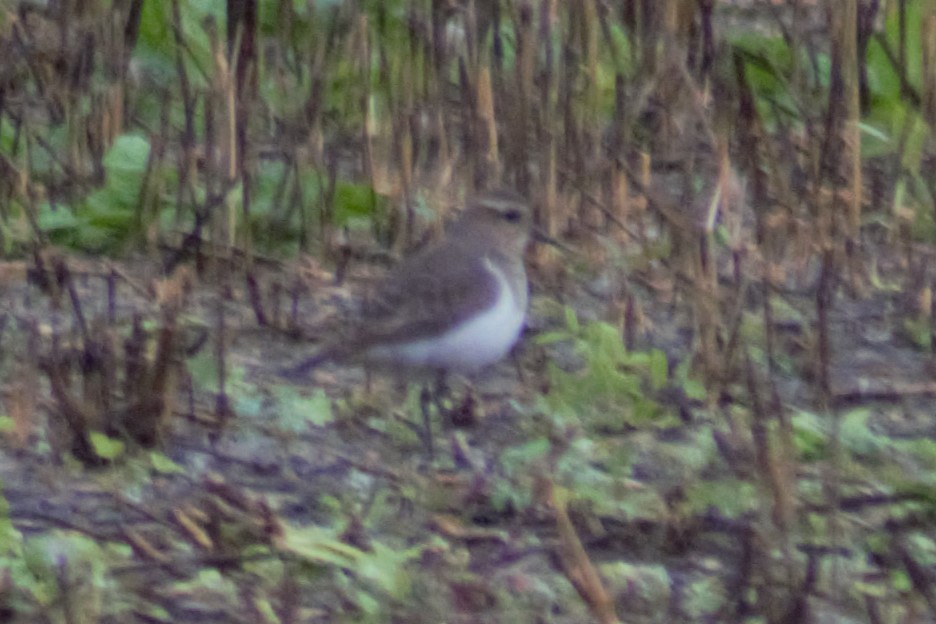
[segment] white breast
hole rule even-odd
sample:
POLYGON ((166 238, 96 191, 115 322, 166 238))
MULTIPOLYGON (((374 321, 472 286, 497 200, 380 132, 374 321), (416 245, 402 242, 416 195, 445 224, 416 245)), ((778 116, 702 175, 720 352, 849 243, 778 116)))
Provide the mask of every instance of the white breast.
POLYGON ((525 292, 520 296, 515 294, 502 270, 488 259, 484 265, 496 279, 498 286, 498 295, 495 305, 480 314, 465 321, 442 335, 406 343, 370 348, 366 358, 373 361, 383 361, 413 368, 440 369, 453 372, 470 372, 494 363, 505 357, 519 336, 524 322, 526 302, 525 292))

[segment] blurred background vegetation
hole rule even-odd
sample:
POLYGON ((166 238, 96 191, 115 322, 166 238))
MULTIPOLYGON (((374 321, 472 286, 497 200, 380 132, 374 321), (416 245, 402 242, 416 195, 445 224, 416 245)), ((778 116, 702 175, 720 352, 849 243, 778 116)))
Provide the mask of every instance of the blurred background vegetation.
POLYGON ((8 255, 48 241, 95 252, 214 245, 213 254, 254 247, 283 255, 297 249, 331 251, 336 228, 371 228, 385 241, 405 247, 419 217, 446 194, 507 182, 537 199, 539 222, 554 233, 598 228, 628 239, 639 236, 636 212, 655 210, 667 228, 714 227, 700 184, 726 186, 733 175, 742 175, 759 243, 769 243, 769 261, 817 233, 853 237, 868 214, 887 214, 881 223, 895 236, 925 237, 932 231, 930 162, 926 148, 934 109, 925 2, 898 3, 602 2, 395 1, 381 2, 222 1, 6 2, 3 9, 0 139, 2 248, 8 255))
POLYGON ((91 622, 263 621, 486 622, 936 622, 936 447, 932 424, 936 210, 936 9, 929 0, 0 0, 0 330, 4 449, 0 547, 0 621, 91 622), (413 249, 474 189, 512 185, 532 199, 538 225, 575 252, 538 248, 530 253, 536 338, 523 386, 509 402, 510 434, 479 435, 487 461, 453 451, 453 477, 428 477, 380 444, 401 434, 385 418, 368 420, 367 453, 347 442, 355 404, 247 382, 246 368, 224 354, 233 332, 223 304, 244 303, 254 326, 295 331, 298 303, 282 304, 305 268, 310 273, 413 249), (281 464, 233 462, 213 446, 225 431, 275 402, 277 421, 262 425, 281 464), (211 432, 199 451, 166 442, 164 419, 182 412, 211 432), (302 461, 329 451, 337 464, 300 478, 299 437, 317 434, 302 461), (241 464, 289 473, 266 491, 241 464), (303 495, 302 529, 277 496, 293 489, 303 495), (186 318, 192 289, 217 287, 214 298, 186 318), (194 417, 199 389, 212 398, 207 420, 194 417), (142 468, 127 449, 146 447, 142 468))

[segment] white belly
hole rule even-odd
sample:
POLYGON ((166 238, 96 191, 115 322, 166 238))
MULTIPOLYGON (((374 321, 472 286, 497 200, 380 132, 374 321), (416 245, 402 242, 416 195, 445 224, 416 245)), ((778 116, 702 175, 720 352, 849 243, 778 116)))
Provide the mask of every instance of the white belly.
POLYGON ((495 304, 486 311, 462 323, 444 334, 407 343, 375 347, 368 350, 366 359, 413 368, 438 369, 454 372, 470 372, 494 363, 505 357, 519 336, 525 317, 526 297, 517 298, 503 274, 492 262, 486 266, 495 275, 499 289, 499 295, 495 304))

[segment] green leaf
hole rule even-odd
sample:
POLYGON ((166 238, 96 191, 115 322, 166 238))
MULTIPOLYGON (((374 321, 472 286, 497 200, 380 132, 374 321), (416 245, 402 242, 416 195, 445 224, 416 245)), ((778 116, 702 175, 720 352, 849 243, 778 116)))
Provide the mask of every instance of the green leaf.
POLYGON ((507 471, 511 472, 518 467, 526 466, 530 463, 545 457, 552 445, 547 437, 537 437, 521 445, 512 447, 504 451, 502 455, 502 463, 507 471))
POLYGON ((364 555, 363 551, 342 541, 336 537, 334 532, 317 526, 298 527, 282 523, 280 535, 275 538, 275 545, 280 551, 292 554, 312 563, 336 566, 343 568, 353 568, 355 563, 364 555))
POLYGON ((703 401, 707 396, 706 388, 702 382, 690 378, 691 368, 691 359, 688 358, 679 362, 674 371, 673 378, 689 399, 703 401))
POLYGON ((580 327, 577 316, 574 310, 571 306, 566 306, 564 311, 566 327, 572 335, 576 335, 580 333, 580 327))
POLYGON ((794 434, 794 442, 804 461, 814 461, 823 459, 828 451, 828 436, 824 426, 816 414, 805 411, 797 411, 792 418, 794 434))
POLYGON ((908 317, 903 319, 903 334, 915 344, 918 348, 923 349, 928 348, 931 342, 931 324, 928 319, 922 318, 912 318, 908 317))
POLYGON ((186 367, 196 387, 200 389, 216 390, 220 382, 219 372, 217 365, 217 357, 212 349, 202 349, 198 354, 186 361, 186 367))
POLYGON ((635 488, 615 498, 605 497, 604 507, 613 507, 615 516, 625 521, 640 520, 649 520, 655 522, 664 522, 667 518, 667 506, 659 492, 651 488, 635 488))
POLYGON ((334 224, 340 226, 345 226, 352 220, 364 217, 369 218, 375 218, 383 207, 385 200, 377 194, 371 186, 346 182, 339 182, 336 186, 334 202, 334 224))
POLYGON ((91 431, 89 437, 90 441, 95 452, 98 456, 104 459, 111 460, 115 459, 123 454, 125 450, 125 446, 124 442, 116 438, 112 438, 101 432, 95 431, 91 431))
POLYGON ((700 401, 705 400, 707 396, 707 391, 705 385, 700 381, 692 379, 686 379, 682 385, 683 390, 688 398, 700 401))
POLYGON ((570 340, 572 337, 568 331, 564 330, 557 331, 543 332, 536 335, 534 339, 535 344, 544 346, 564 341, 570 340))
MULTIPOLYGON (((169 85, 177 77, 176 60, 176 46, 171 25, 175 22, 172 16, 172 4, 163 0, 145 0, 143 4, 138 42, 133 52, 134 59, 145 63, 146 69, 157 83, 169 85)), ((211 68, 212 62, 210 41, 203 25, 210 18, 217 27, 223 28, 225 21, 225 3, 214 0, 187 0, 178 2, 180 16, 179 23, 182 30, 180 36, 184 44, 184 50, 179 57, 184 64, 188 78, 196 89, 207 86, 205 77, 211 68)))
POLYGON ((332 422, 333 420, 331 401, 322 389, 317 389, 315 393, 306 402, 306 419, 313 424, 317 426, 323 426, 332 422))
POLYGON ((270 624, 279 624, 281 621, 276 611, 269 598, 262 596, 255 596, 251 602, 251 606, 255 609, 261 623, 270 624))
POLYGON ((890 578, 894 589, 902 593, 908 593, 913 589, 914 584, 907 573, 901 570, 893 569, 891 571, 890 578))
POLYGON ((422 552, 422 547, 416 546, 401 550, 392 549, 379 542, 371 544, 371 552, 362 555, 353 570, 373 583, 392 598, 402 599, 409 593, 411 586, 410 578, 404 567, 406 563, 415 558, 422 552))
POLYGON ((306 430, 309 424, 321 427, 334 421, 331 400, 321 388, 317 388, 311 396, 303 396, 291 387, 285 386, 276 389, 274 393, 280 417, 279 422, 283 429, 288 431, 299 432, 306 430))
POLYGON ((37 222, 41 230, 45 232, 54 232, 62 230, 69 230, 78 226, 79 222, 72 211, 61 205, 58 205, 54 208, 47 203, 40 205, 37 218, 37 222))
POLYGON ((170 475, 171 474, 186 474, 186 469, 172 460, 163 453, 155 451, 151 451, 149 455, 150 463, 153 469, 162 474, 170 475))
POLYGON ((866 459, 880 458, 883 450, 888 446, 887 438, 872 431, 868 423, 871 413, 871 408, 862 407, 850 411, 843 416, 840 425, 840 435, 843 446, 853 453, 866 459))
POLYGON ((108 172, 113 172, 119 174, 140 174, 145 171, 149 160, 150 144, 148 140, 138 135, 124 134, 116 138, 113 144, 103 159, 103 163, 108 172))
POLYGON ((658 349, 651 350, 650 369, 650 375, 651 385, 654 390, 659 390, 666 386, 668 382, 669 372, 668 360, 664 352, 658 349))
POLYGON ((903 452, 907 453, 913 457, 923 468, 923 473, 929 480, 936 480, 936 440, 928 438, 917 438, 915 439, 903 440, 895 441, 895 446, 903 452))
POLYGON ((698 514, 704 514, 710 509, 715 509, 726 517, 736 519, 747 513, 756 511, 762 503, 756 487, 748 481, 726 478, 716 480, 706 481, 696 483, 686 489, 686 496, 691 509, 698 514))
POLYGON ((15 527, 9 517, 9 504, 5 496, 0 495, 0 557, 15 555, 19 553, 22 547, 23 536, 15 527))
MULTIPOLYGON (((573 309, 566 307, 565 312, 568 330, 547 333, 537 341, 546 344, 561 340, 572 340, 576 351, 585 362, 577 370, 567 371, 553 364, 548 365, 552 390, 547 397, 548 404, 554 414, 560 414, 588 427, 617 429, 642 422, 653 422, 655 426, 665 426, 676 417, 656 401, 655 393, 670 384, 669 363, 666 354, 660 350, 629 352, 625 347, 618 327, 605 322, 589 322, 581 326, 573 309)), ((704 389, 697 384, 690 387, 694 395, 704 397, 704 389)), ((688 374, 687 364, 682 367, 682 375, 688 374)))

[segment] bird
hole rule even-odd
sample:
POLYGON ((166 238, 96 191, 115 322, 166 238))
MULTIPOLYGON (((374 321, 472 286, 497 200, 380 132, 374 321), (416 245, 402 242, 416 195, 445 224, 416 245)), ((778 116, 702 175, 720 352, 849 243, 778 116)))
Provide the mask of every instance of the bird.
MULTIPOLYGON (((529 293, 529 286, 524 263, 524 253, 531 237, 532 212, 526 199, 513 190, 501 188, 479 194, 467 200, 465 207, 441 239, 406 258, 378 281, 345 339, 324 346, 319 352, 281 372, 285 377, 298 378, 326 362, 363 364, 367 368, 390 369, 420 376, 431 373, 441 380, 449 373, 470 374, 501 361, 517 342, 525 323, 529 293)), ((424 436, 431 457, 432 451, 428 413, 424 403, 424 436)))

